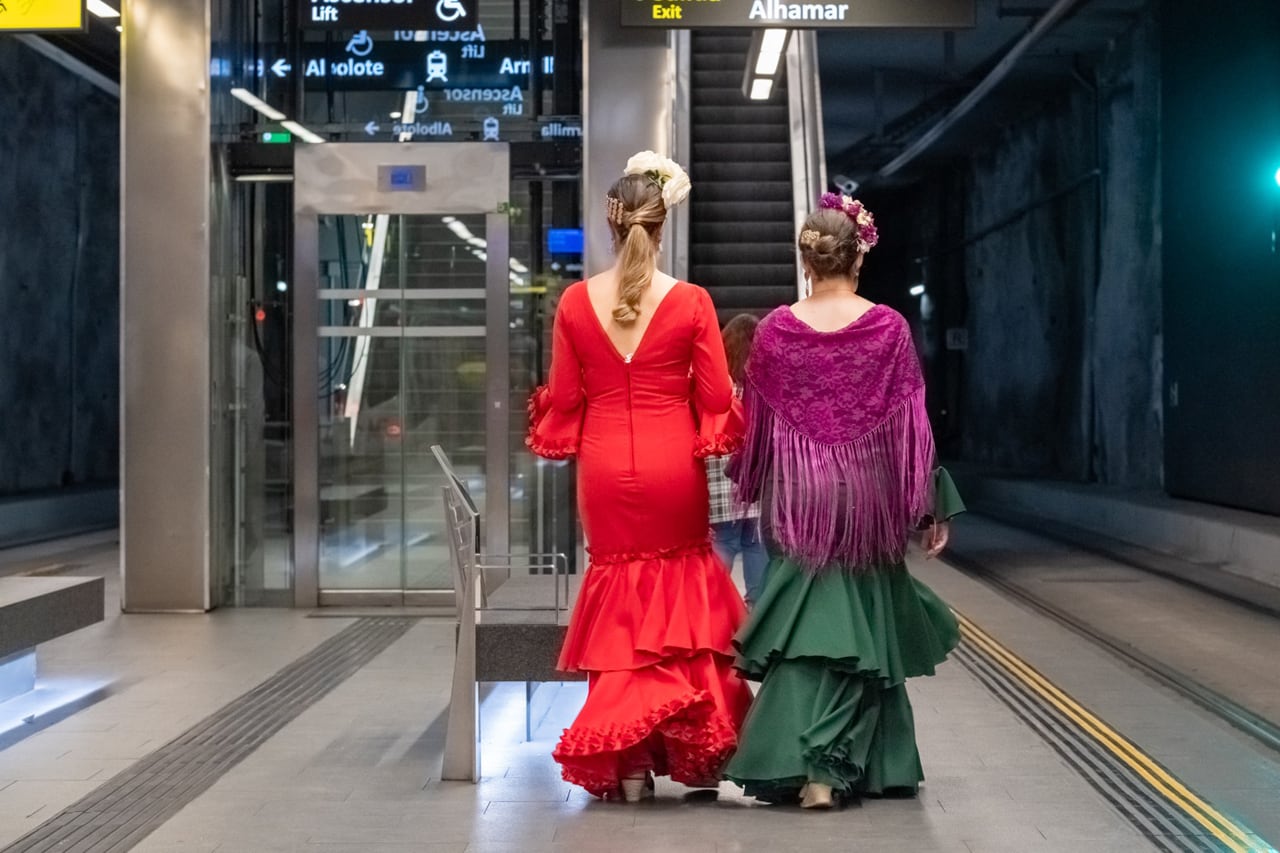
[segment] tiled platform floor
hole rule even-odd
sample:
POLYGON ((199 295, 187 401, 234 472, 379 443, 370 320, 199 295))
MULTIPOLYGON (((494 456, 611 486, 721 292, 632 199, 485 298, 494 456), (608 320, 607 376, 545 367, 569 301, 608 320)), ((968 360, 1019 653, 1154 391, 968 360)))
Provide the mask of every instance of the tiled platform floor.
MULTIPOLYGON (((598 802, 561 781, 548 752, 581 700, 582 685, 544 685, 535 702, 539 719, 533 742, 523 742, 523 685, 503 685, 489 692, 483 710, 483 778, 478 785, 439 782, 444 713, 448 698, 453 626, 439 619, 423 619, 380 655, 292 722, 134 849, 242 853, 279 851, 476 853, 818 851, 1099 851, 1147 851, 1152 846, 1027 727, 957 663, 945 664, 936 677, 910 683, 927 782, 918 800, 872 801, 825 814, 754 804, 728 783, 715 796, 660 780, 657 801, 636 806, 598 802)), ((349 624, 346 618, 311 618, 297 611, 224 611, 205 616, 124 616, 49 645, 45 665, 49 676, 109 679, 110 697, 0 753, 0 848, 349 624)), ((1211 800, 1247 820, 1274 843, 1279 828, 1265 806, 1280 777, 1280 764, 1230 729, 1079 639, 937 562, 916 565, 918 573, 961 610, 1131 737, 1211 800)), ((79 571, 103 571, 102 562, 79 571)))

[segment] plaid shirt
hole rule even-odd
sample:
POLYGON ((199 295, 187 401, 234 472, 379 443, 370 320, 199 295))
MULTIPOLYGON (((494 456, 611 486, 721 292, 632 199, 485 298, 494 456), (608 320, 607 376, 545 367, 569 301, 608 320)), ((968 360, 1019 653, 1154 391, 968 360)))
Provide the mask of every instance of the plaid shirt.
POLYGON ((705 459, 710 499, 710 523, 715 524, 759 517, 760 509, 758 502, 744 508, 736 506, 732 496, 732 483, 725 474, 726 457, 709 457, 705 459))

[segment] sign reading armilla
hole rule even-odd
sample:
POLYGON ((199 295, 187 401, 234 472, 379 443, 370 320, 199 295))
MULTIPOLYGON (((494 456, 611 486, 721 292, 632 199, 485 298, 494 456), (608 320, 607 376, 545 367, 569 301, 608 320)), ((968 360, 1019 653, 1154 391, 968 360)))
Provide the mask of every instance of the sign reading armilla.
POLYGON ((974 27, 976 18, 974 0, 855 0, 828 2, 813 0, 620 0, 622 26, 676 28, 757 27, 803 29, 839 28, 927 28, 958 29, 974 27))

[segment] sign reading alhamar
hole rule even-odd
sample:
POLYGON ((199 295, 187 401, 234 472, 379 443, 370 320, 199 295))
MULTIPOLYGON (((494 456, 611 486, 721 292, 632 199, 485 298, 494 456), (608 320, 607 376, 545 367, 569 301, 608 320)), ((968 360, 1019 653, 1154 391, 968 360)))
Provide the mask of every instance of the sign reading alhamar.
POLYGON ((795 29, 838 28, 934 28, 951 29, 970 28, 975 25, 975 0, 837 0, 833 3, 814 0, 620 0, 623 26, 677 28, 753 27, 762 28, 782 27, 795 29))

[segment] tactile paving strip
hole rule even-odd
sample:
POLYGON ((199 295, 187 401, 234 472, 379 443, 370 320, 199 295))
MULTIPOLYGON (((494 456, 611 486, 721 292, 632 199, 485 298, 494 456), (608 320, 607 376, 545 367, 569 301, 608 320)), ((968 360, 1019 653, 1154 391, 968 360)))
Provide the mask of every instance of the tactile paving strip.
POLYGON ((361 618, 282 670, 154 752, 134 764, 7 847, 1 853, 104 853, 129 850, 215 783, 224 774, 403 635, 417 621, 411 618, 361 618))
POLYGON ((1043 740, 1161 853, 1276 853, 1267 843, 1231 818, 1223 815, 1133 745, 1081 709, 1063 693, 1059 702, 1046 701, 1046 692, 1034 688, 1032 679, 1043 679, 961 615, 963 641, 953 654, 955 659, 1043 740))

